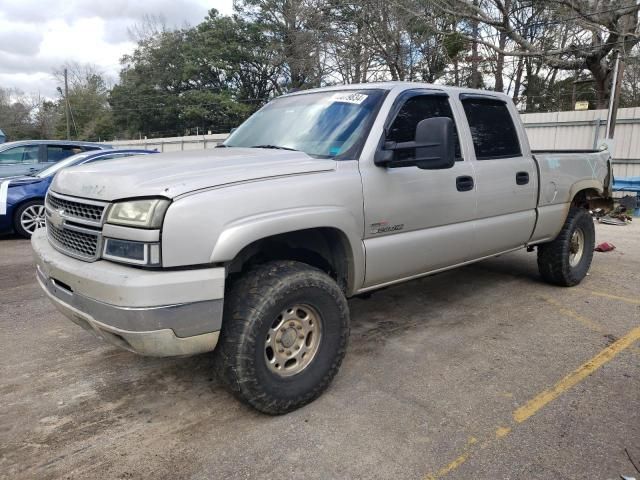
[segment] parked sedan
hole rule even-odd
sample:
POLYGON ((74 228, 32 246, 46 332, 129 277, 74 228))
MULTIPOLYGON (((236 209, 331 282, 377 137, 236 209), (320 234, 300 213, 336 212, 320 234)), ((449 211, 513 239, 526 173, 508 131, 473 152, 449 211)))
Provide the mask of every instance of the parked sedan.
POLYGON ((89 151, 111 149, 110 145, 98 143, 68 141, 46 140, 30 140, 28 141, 19 141, 0 144, 0 178, 11 176, 32 174, 42 170, 64 159, 76 154, 89 151))
POLYGON ((31 175, 7 178, 0 181, 0 233, 13 231, 26 238, 30 238, 31 234, 38 228, 44 226, 45 218, 44 197, 56 173, 63 168, 92 162, 138 155, 154 154, 158 152, 149 150, 107 150, 105 151, 80 153, 58 162, 46 169, 31 175))

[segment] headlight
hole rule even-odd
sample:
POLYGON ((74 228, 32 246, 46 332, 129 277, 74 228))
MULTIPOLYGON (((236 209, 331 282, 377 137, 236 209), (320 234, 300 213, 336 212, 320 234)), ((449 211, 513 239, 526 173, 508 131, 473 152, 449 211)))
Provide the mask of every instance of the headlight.
POLYGON ((170 202, 165 199, 145 199, 143 200, 138 200, 115 203, 110 207, 107 218, 107 223, 136 227, 147 228, 160 228, 167 208, 170 202))
POLYGON ((160 266, 161 261, 160 256, 160 245, 157 243, 149 243, 109 238, 105 239, 102 257, 109 260, 139 265, 154 266, 160 266))

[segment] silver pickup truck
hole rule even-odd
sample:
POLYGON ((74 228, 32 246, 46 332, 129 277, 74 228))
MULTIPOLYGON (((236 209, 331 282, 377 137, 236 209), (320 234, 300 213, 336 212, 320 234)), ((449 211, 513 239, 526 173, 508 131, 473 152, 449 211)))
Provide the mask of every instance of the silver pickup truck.
POLYGON ((275 99, 242 124, 219 148, 205 151, 166 153, 134 161, 118 160, 65 169, 56 176, 46 200, 46 227, 32 236, 38 280, 56 307, 69 319, 107 341, 143 355, 173 356, 215 351, 215 365, 223 381, 237 397, 261 411, 272 414, 285 413, 313 401, 329 386, 345 354, 349 333, 349 297, 519 249, 536 250, 541 278, 559 286, 577 285, 590 268, 594 246, 594 225, 587 211, 592 202, 609 197, 612 175, 608 152, 532 152, 515 107, 507 96, 497 93, 413 83, 396 82, 333 87, 294 93, 275 99))

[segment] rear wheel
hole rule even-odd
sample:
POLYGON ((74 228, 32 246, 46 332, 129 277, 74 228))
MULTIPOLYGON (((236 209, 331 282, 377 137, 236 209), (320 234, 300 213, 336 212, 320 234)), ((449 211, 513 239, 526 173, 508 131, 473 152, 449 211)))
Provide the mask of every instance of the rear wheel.
POLYGON ((45 208, 42 200, 34 200, 21 205, 16 211, 14 217, 14 228, 17 234, 25 238, 30 238, 37 228, 41 228, 45 226, 45 208))
POLYGON ((561 231, 557 238, 551 242, 538 246, 538 265, 539 271, 544 280, 550 283, 562 286, 574 286, 581 282, 586 275, 591 265, 595 243, 595 230, 592 219, 588 212, 581 208, 574 207, 570 209, 569 214, 561 231))
POLYGON ((216 351, 216 368, 225 385, 242 401, 267 414, 282 414, 296 409, 316 399, 328 386, 337 372, 345 354, 349 333, 349 315, 347 302, 336 282, 322 271, 302 263, 291 261, 269 262, 249 272, 236 282, 225 299, 225 314, 220 338, 216 351))

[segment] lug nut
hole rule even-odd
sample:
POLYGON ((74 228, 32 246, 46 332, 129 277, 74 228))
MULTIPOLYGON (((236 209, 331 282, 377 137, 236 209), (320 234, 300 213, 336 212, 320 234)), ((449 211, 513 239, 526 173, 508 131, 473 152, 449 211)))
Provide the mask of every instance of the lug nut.
POLYGON ((278 350, 279 353, 283 353, 284 352, 284 348, 283 350, 282 348, 278 350))
POLYGON ((290 322, 289 325, 290 327, 294 327, 295 325, 295 323, 294 322, 290 322))
POLYGON ((286 353, 287 355, 291 355, 291 351, 287 351, 286 353))
POLYGON ((301 334, 301 336, 300 334, 298 338, 300 339, 304 339, 304 335, 301 334))
POLYGON ((301 324, 300 326, 299 324, 297 327, 298 330, 301 330, 302 328, 301 324))

